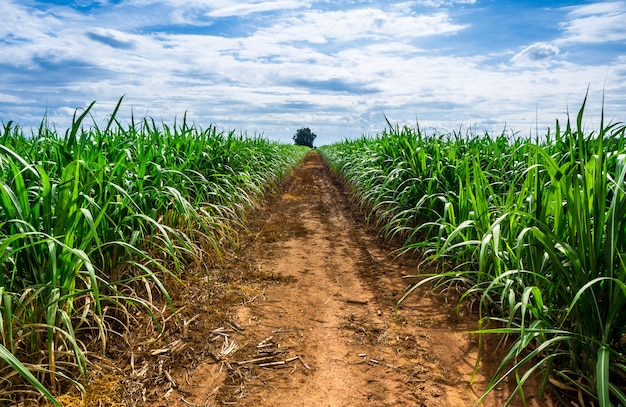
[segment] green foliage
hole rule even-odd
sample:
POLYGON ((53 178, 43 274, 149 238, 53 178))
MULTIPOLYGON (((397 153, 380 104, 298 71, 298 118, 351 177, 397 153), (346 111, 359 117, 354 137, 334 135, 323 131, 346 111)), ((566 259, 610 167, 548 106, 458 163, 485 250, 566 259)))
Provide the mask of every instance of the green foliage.
POLYGON ((241 225, 245 214, 271 185, 304 156, 306 149, 276 143, 260 138, 220 133, 213 125, 206 130, 189 125, 185 117, 180 124, 159 126, 149 118, 123 126, 115 117, 121 103, 121 98, 106 126, 86 128, 82 124, 93 106, 75 114, 72 126, 61 136, 42 121, 37 134, 27 137, 10 122, 0 129, 0 374, 4 379, 0 384, 0 397, 14 401, 31 391, 49 397, 59 389, 56 384, 74 385, 82 390, 86 381, 90 355, 105 353, 110 335, 125 335, 126 313, 138 306, 151 310, 144 282, 150 281, 164 299, 170 301, 162 279, 167 275, 176 280, 195 256, 211 247, 210 257, 217 259, 225 244, 236 244, 235 226, 241 225), (25 392, 24 383, 32 384, 25 392))
POLYGON ((625 127, 617 123, 600 125, 599 131, 586 134, 582 131, 584 103, 573 128, 569 120, 564 130, 557 121, 555 133, 549 132, 542 141, 502 135, 498 136, 450 133, 426 135, 418 129, 392 127, 378 136, 322 147, 321 151, 333 168, 349 180, 361 204, 388 237, 399 236, 405 238, 404 251, 420 250, 428 262, 435 262, 445 269, 441 273, 422 275, 419 285, 428 284, 441 288, 453 284, 466 290, 461 300, 478 299, 481 320, 477 335, 498 334, 515 340, 486 391, 490 391, 509 375, 517 378, 519 394, 522 386, 532 372, 542 372, 544 388, 552 384, 556 391, 568 389, 603 406, 626 404, 625 361, 626 315, 623 311, 626 300, 626 158, 625 127))
POLYGON ((314 147, 313 144, 314 141, 317 136, 307 127, 303 128, 299 128, 293 137, 296 145, 306 146, 312 148, 314 147))

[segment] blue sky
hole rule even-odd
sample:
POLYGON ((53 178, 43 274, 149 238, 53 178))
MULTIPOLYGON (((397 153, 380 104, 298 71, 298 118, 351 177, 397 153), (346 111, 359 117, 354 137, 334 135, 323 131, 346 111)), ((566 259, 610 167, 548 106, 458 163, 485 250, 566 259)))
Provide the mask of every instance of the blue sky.
POLYGON ((597 130, 603 100, 606 118, 626 122, 626 1, 531 1, 451 0, 386 1, 366 0, 264 0, 248 1, 226 0, 69 0, 2 0, 0 7, 0 120, 5 123, 11 120, 27 128, 38 125, 45 114, 62 131, 70 124, 73 112, 95 100, 94 120, 104 122, 121 96, 125 97, 118 119, 147 116, 169 124, 185 115, 202 128, 214 123, 221 129, 242 131, 288 142, 297 129, 308 125, 318 136, 317 145, 379 132, 386 126, 385 115, 391 122, 441 130, 475 129, 499 132, 505 127, 523 135, 553 127, 556 119, 565 120, 568 109, 573 119, 589 89, 586 127, 597 130))

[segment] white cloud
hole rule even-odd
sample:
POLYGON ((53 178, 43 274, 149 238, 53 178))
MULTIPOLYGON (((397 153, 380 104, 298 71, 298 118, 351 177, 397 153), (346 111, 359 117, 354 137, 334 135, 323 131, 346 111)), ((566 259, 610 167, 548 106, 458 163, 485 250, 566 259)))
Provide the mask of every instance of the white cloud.
POLYGON ((277 12, 308 8, 313 0, 276 0, 272 1, 224 0, 127 0, 127 5, 138 6, 152 6, 157 9, 166 10, 176 17, 176 22, 193 21, 197 20, 197 15, 207 16, 212 18, 231 17, 244 17, 256 13, 272 11, 277 12))
POLYGON ((253 13, 292 9, 297 9, 302 7, 302 2, 294 0, 284 0, 282 1, 264 1, 256 3, 246 2, 227 2, 232 4, 226 4, 220 7, 215 7, 206 15, 213 17, 240 16, 253 13))
POLYGON ((604 43, 612 41, 626 41, 626 1, 620 1, 616 2, 597 2, 592 4, 571 8, 567 16, 568 20, 560 25, 564 31, 564 37, 558 41, 564 43, 585 43, 589 44, 598 43, 604 43))
POLYGON ((476 3, 476 0, 415 0, 413 1, 409 1, 392 4, 392 6, 401 9, 409 9, 420 6, 424 7, 432 7, 436 8, 446 6, 452 6, 458 4, 466 4, 471 5, 476 3))
POLYGON ((608 14, 619 13, 623 12, 626 5, 624 1, 597 1, 590 4, 578 6, 572 6, 568 14, 572 17, 576 18, 589 16, 592 15, 599 15, 608 14))
POLYGON ((0 38, 8 39, 9 42, 14 41, 34 41, 39 39, 48 33, 52 33, 61 28, 62 24, 59 18, 47 12, 28 9, 9 0, 0 2, 0 12, 3 22, 0 26, 0 38))
MULTIPOLYGON (((20 98, 14 95, 0 93, 0 102, 3 103, 15 103, 17 104, 24 103, 27 101, 24 101, 20 98)), ((29 102, 33 102, 31 99, 29 102)))
POLYGON ((349 42, 359 40, 391 40, 392 43, 400 39, 408 39, 440 35, 454 34, 467 28, 467 25, 454 24, 446 12, 410 15, 392 12, 388 12, 375 8, 362 8, 348 11, 334 11, 326 12, 315 10, 305 12, 281 21, 266 29, 259 30, 258 35, 265 35, 277 42, 306 41, 317 43, 323 43, 330 41, 349 42))
POLYGON ((511 62, 517 65, 528 66, 544 66, 550 63, 555 57, 559 56, 560 49, 554 45, 546 43, 536 43, 526 47, 512 58, 511 62))

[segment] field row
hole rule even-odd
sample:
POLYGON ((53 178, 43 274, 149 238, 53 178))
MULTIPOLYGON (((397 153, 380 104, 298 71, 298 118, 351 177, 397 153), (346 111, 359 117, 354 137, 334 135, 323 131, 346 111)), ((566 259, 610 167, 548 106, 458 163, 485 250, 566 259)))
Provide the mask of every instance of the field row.
POLYGON ((583 132, 584 103, 575 121, 562 126, 557 122, 554 130, 533 139, 510 135, 443 133, 428 134, 418 128, 391 126, 381 134, 324 146, 320 150, 333 169, 351 185, 360 204, 388 238, 402 238, 404 251, 418 251, 425 256, 419 285, 428 284, 439 290, 453 287, 463 291, 459 304, 475 303, 481 318, 477 335, 500 334, 512 344, 487 390, 491 391, 509 376, 515 377, 523 397, 523 384, 533 372, 543 377, 542 393, 549 385, 565 403, 568 398, 593 400, 601 406, 626 405, 626 314, 623 310, 626 303, 626 152, 625 126, 617 123, 602 123, 597 131, 583 132))
POLYGON ((237 241, 237 229, 243 227, 245 213, 304 156, 308 148, 271 142, 263 138, 219 132, 214 125, 205 130, 189 125, 186 120, 170 125, 147 119, 123 125, 116 120, 118 105, 105 126, 83 126, 93 104, 75 115, 72 127, 61 135, 44 121, 34 134, 28 134, 8 121, 0 130, 0 321, 0 401, 35 400, 43 393, 54 405, 61 405, 51 396, 65 391, 73 385, 84 392, 90 361, 104 356, 111 336, 125 336, 131 316, 138 307, 151 314, 153 295, 170 300, 163 279, 178 279, 196 258, 218 260, 222 250, 237 241))

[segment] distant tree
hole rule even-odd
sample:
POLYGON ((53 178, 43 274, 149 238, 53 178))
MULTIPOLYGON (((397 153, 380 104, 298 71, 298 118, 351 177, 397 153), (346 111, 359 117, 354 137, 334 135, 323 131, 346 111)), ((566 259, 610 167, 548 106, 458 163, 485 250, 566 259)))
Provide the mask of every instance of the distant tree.
POLYGON ((313 149, 313 141, 317 136, 307 127, 303 128, 299 128, 293 137, 296 145, 300 145, 307 146, 313 149))

